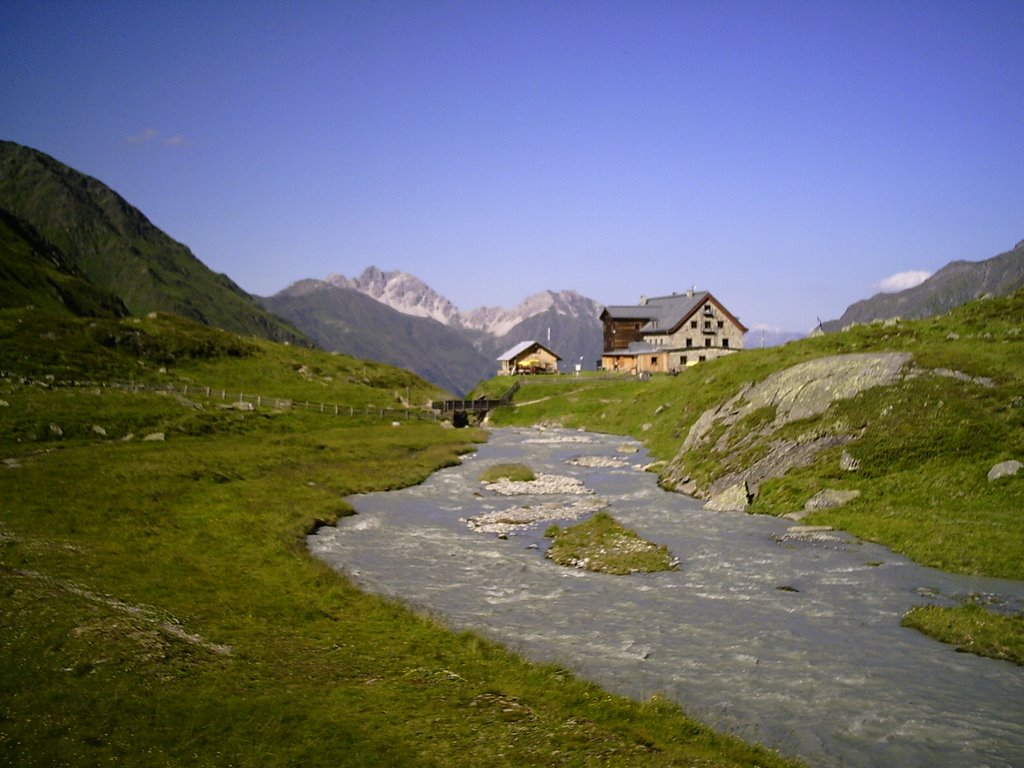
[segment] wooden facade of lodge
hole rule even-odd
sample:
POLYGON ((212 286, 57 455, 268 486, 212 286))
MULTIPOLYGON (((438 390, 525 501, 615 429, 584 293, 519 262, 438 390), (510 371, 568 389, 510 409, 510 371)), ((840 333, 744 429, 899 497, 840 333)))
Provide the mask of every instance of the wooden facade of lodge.
POLYGON ((674 373, 707 360, 733 353, 743 348, 744 336, 748 329, 709 292, 690 290, 683 294, 651 298, 642 297, 638 305, 606 307, 601 315, 604 336, 601 369, 633 374, 652 373, 674 373))

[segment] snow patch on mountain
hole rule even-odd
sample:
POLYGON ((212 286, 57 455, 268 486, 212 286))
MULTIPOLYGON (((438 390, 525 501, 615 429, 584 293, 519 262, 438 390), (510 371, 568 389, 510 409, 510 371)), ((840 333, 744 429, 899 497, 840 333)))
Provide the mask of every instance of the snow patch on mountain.
POLYGON ((515 307, 509 309, 497 307, 482 307, 465 314, 462 319, 465 327, 483 331, 499 337, 503 336, 526 319, 552 310, 561 315, 574 318, 589 318, 596 319, 601 309, 601 305, 573 291, 544 291, 529 297, 515 307))
POLYGON ((559 315, 572 318, 596 320, 602 308, 598 303, 570 290, 556 292, 548 290, 532 295, 515 307, 481 307, 464 313, 449 300, 436 292, 417 277, 398 270, 383 271, 376 267, 368 267, 359 278, 349 279, 338 273, 328 276, 325 282, 341 287, 353 288, 402 313, 415 316, 431 318, 447 326, 480 331, 496 337, 502 337, 526 319, 552 310, 559 315))

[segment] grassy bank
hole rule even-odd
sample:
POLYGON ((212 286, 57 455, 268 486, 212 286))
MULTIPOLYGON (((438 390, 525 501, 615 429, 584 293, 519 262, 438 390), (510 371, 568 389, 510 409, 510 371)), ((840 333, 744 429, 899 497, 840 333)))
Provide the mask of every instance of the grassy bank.
POLYGON ((677 562, 666 547, 644 540, 635 532, 625 528, 603 510, 581 522, 564 528, 552 524, 544 534, 552 542, 546 554, 547 558, 561 565, 597 572, 621 575, 636 573, 652 573, 677 569, 677 562))
POLYGON ((923 606, 913 609, 904 616, 901 625, 916 629, 954 646, 960 651, 1009 661, 1024 667, 1024 616, 993 614, 980 605, 967 604, 960 607, 952 608, 935 606, 923 606))
MULTIPOLYGON (((235 385, 293 398, 313 396, 371 403, 389 402, 404 383, 414 400, 428 389, 403 373, 342 358, 248 341, 239 355, 223 350, 226 339, 192 328, 193 339, 159 362, 139 349, 129 325, 104 327, 129 336, 103 350, 83 341, 78 355, 61 355, 44 340, 50 368, 32 358, 33 320, 5 326, 0 395, 0 686, 0 762, 12 765, 452 765, 787 765, 773 753, 712 733, 660 698, 641 703, 608 694, 557 667, 533 665, 472 634, 452 634, 431 618, 367 594, 305 553, 302 535, 316 523, 350 513, 344 495, 417 483, 484 437, 473 430, 446 430, 433 423, 330 418, 313 412, 223 409, 200 398, 88 386, 56 387, 45 377, 80 379, 95 371, 81 361, 84 352, 109 372, 130 373, 143 380, 209 380, 218 370, 235 385)), ((72 343, 96 329, 70 323, 52 332, 72 343)), ((169 320, 140 323, 148 341, 169 320)), ((182 340, 166 328, 163 349, 182 340)))

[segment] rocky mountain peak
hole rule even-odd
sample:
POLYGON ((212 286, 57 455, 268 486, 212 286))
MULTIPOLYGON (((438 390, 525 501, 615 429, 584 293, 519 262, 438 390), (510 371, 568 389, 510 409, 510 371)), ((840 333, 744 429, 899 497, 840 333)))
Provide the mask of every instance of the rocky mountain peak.
POLYGON ((513 308, 483 307, 475 309, 463 316, 463 323, 466 327, 487 332, 497 336, 503 336, 514 327, 529 318, 552 311, 559 315, 577 319, 592 319, 596 321, 602 305, 571 290, 565 290, 557 292, 546 290, 528 297, 513 308))
POLYGON ((436 292, 417 277, 399 270, 385 271, 373 266, 364 270, 360 277, 350 279, 339 273, 328 276, 325 282, 341 287, 353 288, 400 312, 415 316, 432 318, 448 326, 480 331, 500 338, 526 319, 551 311, 569 318, 585 320, 597 319, 602 306, 572 290, 553 291, 547 290, 532 295, 514 307, 480 307, 464 313, 449 300, 436 292))
POLYGON ((417 277, 399 270, 384 271, 374 266, 365 269, 358 278, 348 279, 338 272, 326 277, 326 282, 342 287, 352 288, 402 313, 419 317, 430 318, 449 326, 459 324, 459 310, 452 302, 437 293, 417 277))

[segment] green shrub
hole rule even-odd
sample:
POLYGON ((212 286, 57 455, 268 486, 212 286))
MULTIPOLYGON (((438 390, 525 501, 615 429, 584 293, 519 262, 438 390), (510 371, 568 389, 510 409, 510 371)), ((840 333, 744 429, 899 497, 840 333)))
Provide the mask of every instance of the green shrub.
POLYGON ((528 465, 517 463, 503 463, 493 465, 486 468, 480 473, 480 478, 482 482, 492 483, 503 479, 511 481, 522 481, 527 482, 535 480, 536 476, 533 470, 528 465))

